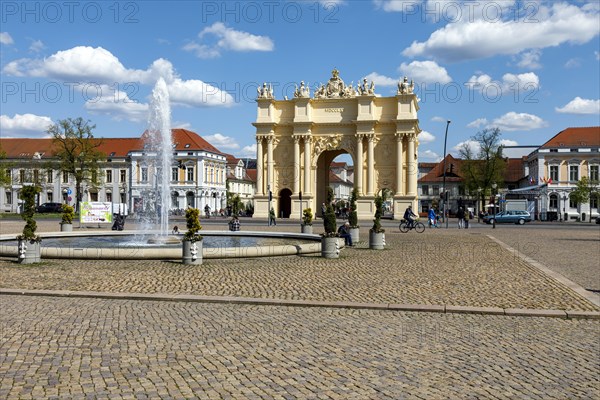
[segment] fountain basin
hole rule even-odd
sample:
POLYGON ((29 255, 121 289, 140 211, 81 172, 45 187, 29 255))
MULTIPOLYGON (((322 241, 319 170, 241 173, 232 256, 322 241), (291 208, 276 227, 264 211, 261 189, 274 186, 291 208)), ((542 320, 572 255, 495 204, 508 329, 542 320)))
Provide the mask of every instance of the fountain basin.
MULTIPOLYGON (((152 247, 148 246, 121 246, 117 241, 114 245, 78 246, 73 245, 63 246, 44 245, 44 239, 57 238, 98 237, 120 237, 140 235, 138 231, 105 232, 63 232, 41 233, 42 243, 41 253, 42 259, 94 259, 117 260, 179 260, 182 256, 182 250, 181 245, 152 247)), ((203 247, 203 258, 207 259, 275 256, 317 254, 321 252, 320 236, 307 234, 278 232, 253 232, 249 231, 239 232, 213 231, 202 231, 202 237, 224 237, 236 239, 248 238, 269 239, 280 239, 291 242, 287 244, 259 244, 238 247, 228 246, 203 247)), ((0 256, 17 257, 18 251, 16 246, 6 244, 7 241, 15 241, 15 235, 1 235, 0 240, 0 256)))

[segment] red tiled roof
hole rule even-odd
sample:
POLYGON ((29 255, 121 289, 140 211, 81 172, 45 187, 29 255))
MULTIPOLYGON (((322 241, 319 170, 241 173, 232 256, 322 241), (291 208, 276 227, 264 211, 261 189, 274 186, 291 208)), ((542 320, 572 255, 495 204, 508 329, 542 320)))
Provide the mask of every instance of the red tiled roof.
MULTIPOLYGON (((48 158, 54 156, 53 148, 52 138, 34 139, 10 138, 0 138, 0 146, 6 153, 7 158, 32 158, 35 152, 43 153, 42 158, 48 158)), ((109 156, 114 153, 113 157, 126 157, 129 152, 133 150, 142 150, 144 145, 143 138, 148 134, 145 131, 140 138, 98 138, 101 143, 98 150, 109 156)), ((185 129, 172 129, 173 141, 176 145, 175 149, 179 151, 187 151, 202 150, 222 155, 226 155, 213 146, 196 133, 185 129), (189 143, 189 148, 184 146, 189 143)))
POLYGON ((521 158, 508 158, 506 164, 504 174, 504 178, 505 182, 509 182, 512 183, 517 182, 524 177, 524 171, 523 164, 527 162, 521 158))
POLYGON ((247 169, 246 172, 246 174, 248 177, 252 182, 256 183, 257 179, 257 170, 255 169, 247 169))
MULTIPOLYGON (((522 178, 524 173, 523 168, 523 164, 527 161, 522 158, 505 158, 506 166, 505 165, 504 178, 505 182, 509 183, 517 182, 522 178)), ((464 180, 461 174, 461 167, 464 160, 456 158, 449 154, 446 158, 446 182, 460 182, 464 180)), ((418 182, 425 183, 438 183, 443 182, 444 160, 442 160, 429 172, 418 180, 418 182)))
POLYGON ((600 126, 595 127, 573 127, 565 129, 557 134, 540 147, 542 148, 550 148, 573 147, 593 147, 600 146, 600 126))
POLYGON ((418 165, 419 168, 433 168, 439 164, 435 162, 419 162, 418 165))

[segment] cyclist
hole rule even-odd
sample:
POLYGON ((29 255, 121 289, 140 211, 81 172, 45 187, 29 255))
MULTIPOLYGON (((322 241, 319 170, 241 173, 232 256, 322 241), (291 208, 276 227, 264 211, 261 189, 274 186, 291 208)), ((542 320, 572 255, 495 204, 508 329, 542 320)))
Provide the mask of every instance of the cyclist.
POLYGON ((409 229, 413 228, 414 223, 415 219, 418 216, 412 211, 412 207, 410 204, 407 209, 405 211, 404 216, 403 218, 407 221, 409 229))

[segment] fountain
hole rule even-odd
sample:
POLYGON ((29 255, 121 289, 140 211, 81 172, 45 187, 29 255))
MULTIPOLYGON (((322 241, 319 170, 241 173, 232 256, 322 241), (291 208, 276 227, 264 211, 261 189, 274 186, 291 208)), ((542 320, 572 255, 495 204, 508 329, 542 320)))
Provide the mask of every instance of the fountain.
MULTIPOLYGON (((170 104, 169 95, 166 83, 161 76, 153 89, 148 121, 148 129, 144 136, 146 154, 143 162, 147 165, 154 165, 154 189, 147 199, 148 208, 159 218, 159 237, 168 238, 169 228, 170 188, 171 170, 173 162, 173 153, 172 136, 170 122, 170 104)), ((146 220, 142 227, 143 232, 148 232, 151 227, 151 222, 155 218, 151 218, 146 220)))

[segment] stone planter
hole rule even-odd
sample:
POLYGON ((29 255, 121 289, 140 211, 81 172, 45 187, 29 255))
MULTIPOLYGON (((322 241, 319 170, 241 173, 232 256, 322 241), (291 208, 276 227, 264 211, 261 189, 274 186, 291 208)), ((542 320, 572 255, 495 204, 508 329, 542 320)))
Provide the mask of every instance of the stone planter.
POLYGON ((377 233, 375 232, 370 231, 369 234, 369 248, 372 249, 376 250, 380 250, 384 249, 385 244, 384 241, 384 233, 382 232, 377 233))
POLYGON ((311 225, 306 225, 302 224, 301 227, 301 233, 306 234, 313 234, 313 226, 311 225))
POLYGON ((61 232, 72 232, 73 230, 73 225, 71 224, 62 223, 60 224, 61 228, 61 232))
POLYGON ((360 239, 358 238, 360 237, 359 232, 360 234, 359 228, 350 228, 350 234, 352 239, 352 243, 355 244, 357 244, 358 243, 360 239))
POLYGON ((28 264, 37 263, 41 261, 41 244, 39 241, 25 240, 18 240, 18 262, 22 264, 28 264))
POLYGON ((339 237, 323 237, 321 240, 321 253, 322 257, 331 259, 335 259, 339 258, 340 247, 339 244, 339 237))
POLYGON ((202 244, 202 240, 194 242, 184 240, 182 243, 182 261, 184 265, 202 265, 202 251, 203 247, 202 244))

